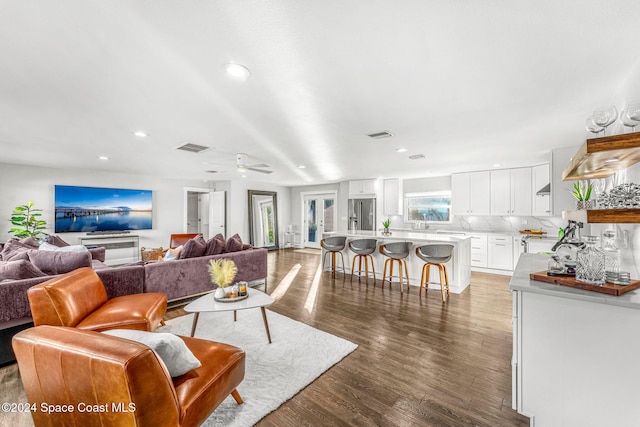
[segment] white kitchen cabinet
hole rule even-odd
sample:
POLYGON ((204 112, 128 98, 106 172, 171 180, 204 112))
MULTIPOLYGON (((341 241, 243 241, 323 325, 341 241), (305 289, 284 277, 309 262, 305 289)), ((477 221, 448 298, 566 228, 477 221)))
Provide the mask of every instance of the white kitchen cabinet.
POLYGON ((551 195, 549 194, 538 195, 536 193, 546 186, 550 185, 550 167, 548 163, 532 167, 532 216, 551 216, 551 195))
POLYGON ((376 180, 372 179, 367 180, 357 180, 349 181, 349 198, 356 198, 375 197, 376 191, 376 180))
POLYGON ((473 172, 456 174, 452 174, 451 180, 452 192, 452 211, 453 215, 490 215, 490 171, 481 171, 479 172, 473 172))
POLYGON ((385 179, 383 183, 383 210, 385 215, 401 215, 402 211, 400 193, 401 195, 400 186, 400 180, 396 178, 394 179, 385 179))
POLYGON ((477 234, 469 234, 471 241, 471 266, 474 267, 487 268, 488 264, 488 238, 486 234, 477 234))
POLYGON ((512 236, 499 234, 498 234, 488 236, 488 268, 504 270, 513 270, 513 243, 512 236))
POLYGON ((510 169, 490 171, 490 209, 491 215, 510 216, 530 216, 532 212, 532 190, 531 167, 510 169))

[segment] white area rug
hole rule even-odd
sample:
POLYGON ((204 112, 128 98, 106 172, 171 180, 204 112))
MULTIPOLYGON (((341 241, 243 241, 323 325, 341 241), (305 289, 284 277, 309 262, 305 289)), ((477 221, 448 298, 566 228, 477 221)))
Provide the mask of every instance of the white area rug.
MULTIPOLYGON (((237 388, 245 403, 239 406, 232 397, 228 397, 205 422, 203 426, 251 426, 292 397, 328 369, 356 349, 357 345, 351 342, 319 330, 271 311, 267 310, 267 317, 272 340, 272 344, 268 343, 260 308, 237 311, 237 321, 233 322, 233 312, 211 313, 201 313, 195 335, 197 337, 231 344, 243 349, 246 354, 246 364, 245 379, 237 388)), ((158 328, 158 332, 170 332, 175 334, 189 336, 194 315, 188 315, 167 321, 167 326, 158 328)))

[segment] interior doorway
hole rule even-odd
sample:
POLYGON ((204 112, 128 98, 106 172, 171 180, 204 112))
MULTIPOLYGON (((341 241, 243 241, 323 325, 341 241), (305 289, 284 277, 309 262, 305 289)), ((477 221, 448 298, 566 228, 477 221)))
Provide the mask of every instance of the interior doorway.
POLYGON ((220 233, 226 237, 226 192, 222 191, 212 191, 208 189, 192 188, 184 188, 184 219, 183 232, 188 233, 201 233, 206 240, 220 233))
POLYGON ((303 206, 303 212, 302 239, 304 247, 316 248, 320 248, 320 241, 324 233, 335 232, 337 223, 337 207, 336 205, 337 195, 336 191, 329 193, 309 193, 303 194, 302 200, 303 206))

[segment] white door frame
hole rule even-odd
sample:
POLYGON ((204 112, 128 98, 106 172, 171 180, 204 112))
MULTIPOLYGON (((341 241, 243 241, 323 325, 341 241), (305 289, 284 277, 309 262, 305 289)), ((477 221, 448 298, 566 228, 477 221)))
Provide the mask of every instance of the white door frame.
MULTIPOLYGON (((192 187, 183 187, 183 233, 187 233, 188 225, 188 194, 192 193, 210 194, 216 191, 210 188, 192 187)), ((210 203, 207 208, 209 224, 209 229, 206 234, 210 234, 211 225, 211 218, 212 214, 211 205, 212 197, 210 197, 210 203)), ((226 217, 224 226, 226 230, 226 228, 226 217)))
MULTIPOLYGON (((306 211, 306 197, 311 196, 329 195, 333 196, 335 203, 335 214, 337 218, 338 206, 338 190, 317 190, 315 191, 308 191, 300 193, 301 199, 301 216, 300 220, 301 240, 301 245, 303 248, 307 246, 307 239, 308 235, 307 232, 308 228, 305 221, 306 211)), ((321 239, 321 234, 324 230, 317 229, 318 243, 321 239)))

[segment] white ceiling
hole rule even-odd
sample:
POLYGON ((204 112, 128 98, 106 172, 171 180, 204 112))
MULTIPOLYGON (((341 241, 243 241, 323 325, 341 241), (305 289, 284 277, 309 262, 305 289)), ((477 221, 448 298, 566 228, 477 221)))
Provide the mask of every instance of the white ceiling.
POLYGON ((211 176, 205 169, 234 169, 236 152, 249 153, 249 163, 267 163, 274 172, 271 176, 250 172, 247 179, 286 185, 306 185, 360 178, 425 176, 491 168, 496 162, 510 168, 548 161, 550 149, 578 144, 585 139, 584 121, 595 108, 612 103, 614 95, 640 55, 640 1, 632 0, 611 1, 581 0, 328 1, 202 0, 38 0, 20 1, 0 0, 0 162, 63 167, 77 167, 197 179, 241 179, 236 171, 211 176), (253 74, 243 83, 225 75, 223 64, 230 62, 245 64, 253 74), (178 152, 172 148, 187 142, 216 148, 200 154, 178 152), (375 141, 365 134, 388 130, 396 136, 375 141), (145 140, 132 136, 137 129, 151 133, 145 140), (408 160, 408 155, 425 153, 426 159, 408 160), (409 149, 404 154, 394 152, 400 146, 409 149), (98 161, 99 154, 111 157, 109 161, 98 161))

